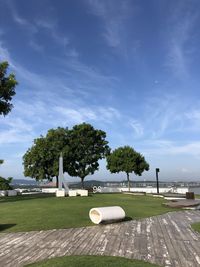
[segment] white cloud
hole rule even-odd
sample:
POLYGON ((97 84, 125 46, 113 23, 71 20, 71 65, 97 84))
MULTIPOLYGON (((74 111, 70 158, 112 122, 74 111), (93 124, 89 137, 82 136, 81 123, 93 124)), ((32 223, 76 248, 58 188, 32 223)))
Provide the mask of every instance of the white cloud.
POLYGON ((147 140, 141 144, 140 144, 143 148, 144 154, 151 155, 163 155, 168 156, 172 155, 179 156, 192 156, 198 158, 200 157, 200 142, 198 141, 191 141, 185 142, 187 141, 181 142, 175 142, 168 140, 157 139, 153 140, 147 140))
POLYGON ((0 43, 0 60, 2 61, 6 60, 4 61, 8 61, 11 62, 10 57, 10 55, 8 51, 4 46, 1 40, 0 43))
POLYGON ((115 109, 111 107, 83 107, 67 108, 59 106, 58 106, 53 109, 63 118, 60 118, 61 121, 66 121, 69 123, 73 124, 85 122, 95 122, 112 123, 112 122, 120 117, 120 112, 115 109))
POLYGON ((5 163, 1 165, 1 175, 6 178, 9 177, 19 178, 23 178, 23 174, 22 176, 23 171, 22 164, 20 164, 20 161, 15 158, 16 159, 12 159, 11 157, 3 162, 5 163))
MULTIPOLYGON (((8 116, 4 117, 0 117, 0 144, 1 145, 9 144, 14 143, 24 143, 32 141, 34 137, 35 132, 34 129, 34 123, 32 123, 28 122, 25 118, 23 120, 22 117, 18 117, 13 114, 9 114, 8 116)), ((20 114, 17 115, 20 116, 20 114)))
POLYGON ((6 118, 2 118, 0 119, 1 125, 2 127, 2 125, 10 127, 13 129, 15 129, 15 131, 19 132, 23 131, 28 132, 26 131, 30 132, 33 130, 33 126, 29 123, 26 122, 20 118, 17 117, 13 118, 8 115, 6 118))
POLYGON ((189 173, 190 171, 186 168, 182 168, 181 171, 183 173, 189 173))
POLYGON ((10 128, 12 129, 0 131, 0 145, 10 144, 15 143, 23 143, 32 142, 32 141, 34 137, 32 133, 30 131, 29 133, 22 131, 18 131, 20 130, 16 129, 10 128))
POLYGON ((82 123, 82 122, 90 120, 95 118, 96 117, 94 113, 89 110, 77 110, 70 108, 65 108, 58 106, 59 107, 55 107, 55 111, 57 112, 64 117, 64 121, 65 121, 76 124, 77 123, 82 123))
POLYGON ((120 119, 121 117, 121 116, 120 112, 116 109, 112 107, 98 107, 97 110, 97 116, 99 121, 103 120, 103 121, 112 123, 113 119, 120 119))
POLYGON ((192 120, 196 120, 200 121, 200 110, 198 109, 194 109, 190 111, 185 113, 186 117, 187 118, 192 120))
POLYGON ((174 145, 169 150, 170 153, 173 154, 185 154, 189 155, 200 156, 200 142, 190 142, 192 143, 185 144, 180 146, 174 145))

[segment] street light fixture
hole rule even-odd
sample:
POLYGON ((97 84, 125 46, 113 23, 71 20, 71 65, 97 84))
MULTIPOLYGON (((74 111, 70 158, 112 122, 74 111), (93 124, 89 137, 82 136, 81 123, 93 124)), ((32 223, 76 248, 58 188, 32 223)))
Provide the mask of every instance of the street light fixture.
POLYGON ((158 172, 160 172, 160 169, 158 168, 156 168, 156 175, 157 189, 157 194, 159 194, 159 183, 158 176, 158 172))

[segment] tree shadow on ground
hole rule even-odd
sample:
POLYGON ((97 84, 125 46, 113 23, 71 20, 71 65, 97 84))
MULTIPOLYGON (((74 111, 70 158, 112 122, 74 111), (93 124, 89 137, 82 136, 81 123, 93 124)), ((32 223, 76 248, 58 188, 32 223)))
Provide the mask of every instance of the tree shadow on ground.
POLYGON ((18 201, 31 200, 36 199, 51 198, 55 197, 56 196, 51 194, 45 193, 47 194, 38 194, 26 195, 22 195, 7 197, 9 196, 5 197, 1 197, 0 199, 0 203, 14 202, 18 201))
POLYGON ((131 217, 126 216, 123 220, 124 221, 129 221, 134 219, 131 217))
POLYGON ((15 224, 0 224, 0 232, 13 227, 17 225, 15 224))
POLYGON ((132 217, 130 217, 126 216, 124 219, 120 220, 114 220, 104 221, 100 224, 102 225, 111 224, 120 223, 132 220, 132 217))

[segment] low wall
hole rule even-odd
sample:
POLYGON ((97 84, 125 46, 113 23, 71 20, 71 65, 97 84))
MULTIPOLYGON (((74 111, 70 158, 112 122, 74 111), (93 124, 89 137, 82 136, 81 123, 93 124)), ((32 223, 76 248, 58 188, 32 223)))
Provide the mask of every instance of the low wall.
POLYGON ((59 189, 57 188, 42 188, 42 193, 57 193, 55 192, 59 189))
POLYGON ((200 196, 200 187, 196 186, 198 187, 191 187, 189 188, 189 192, 194 192, 194 194, 199 194, 200 196))
MULTIPOLYGON (((184 194, 189 191, 189 188, 187 187, 170 188, 164 188, 160 187, 159 189, 159 193, 175 193, 184 194)), ((153 193, 157 193, 157 188, 155 187, 133 187, 129 189, 131 190, 129 191, 134 192, 140 192, 153 193)), ((119 188, 121 192, 125 191, 128 191, 128 188, 119 188)))
MULTIPOLYGON (((159 190, 160 193, 175 193, 184 194, 189 191, 189 188, 187 187, 169 188, 164 188, 160 187, 159 190)), ((97 191, 100 193, 118 193, 126 191, 128 191, 128 187, 116 188, 118 187, 101 187, 100 190, 97 191)), ((155 187, 131 187, 130 190, 132 192, 140 192, 153 193, 157 193, 157 188, 155 187)), ((42 193, 56 193, 57 189, 58 188, 42 188, 42 193)))

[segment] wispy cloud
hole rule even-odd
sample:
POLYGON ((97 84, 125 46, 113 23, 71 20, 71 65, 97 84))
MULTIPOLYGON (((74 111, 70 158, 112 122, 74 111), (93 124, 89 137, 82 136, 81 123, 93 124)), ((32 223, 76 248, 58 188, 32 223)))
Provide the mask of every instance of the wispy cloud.
POLYGON ((134 131, 135 135, 138 137, 142 137, 144 133, 143 125, 142 127, 141 123, 136 120, 131 120, 130 119, 129 124, 134 131))
POLYGON ((168 40, 167 42, 169 50, 167 57, 167 61, 166 64, 174 75, 178 78, 182 80, 190 76, 190 72, 191 56, 193 52, 192 45, 194 36, 193 31, 198 16, 198 12, 190 1, 178 1, 175 8, 173 4, 173 9, 172 14, 168 22, 169 28, 169 33, 167 36, 168 40))
POLYGON ((60 118, 60 121, 66 122, 66 121, 73 124, 76 123, 88 122, 92 123, 93 122, 97 122, 102 123, 100 122, 112 124, 114 120, 118 120, 120 118, 120 114, 119 111, 111 107, 76 107, 76 109, 70 108, 66 108, 59 106, 58 106, 54 108, 60 118))
POLYGON ((118 0, 117 5, 115 0, 108 1, 104 0, 88 0, 89 8, 90 6, 90 11, 95 15, 102 19, 102 20, 104 24, 104 31, 103 36, 105 39, 108 45, 112 47, 117 48, 121 47, 124 40, 124 32, 126 28, 126 24, 127 20, 130 16, 132 10, 132 6, 129 1, 125 0, 126 1, 119 1, 118 0))
POLYGON ((44 50, 44 46, 40 44, 32 39, 31 41, 30 39, 29 45, 30 43, 30 47, 34 49, 35 51, 39 52, 43 52, 44 50))
POLYGON ((7 4, 11 12, 13 21, 25 30, 26 30, 30 40, 29 43, 30 47, 39 52, 43 50, 44 45, 37 41, 37 35, 40 31, 44 30, 48 31, 49 34, 54 42, 60 45, 64 48, 69 44, 69 38, 59 32, 58 28, 57 21, 56 19, 52 17, 40 18, 30 21, 28 18, 24 18, 23 16, 19 14, 17 7, 14 1, 10 0, 8 0, 7 4))
POLYGON ((0 134, 0 145, 3 145, 13 143, 24 143, 32 141, 34 134, 33 125, 26 121, 20 117, 14 117, 11 115, 9 115, 5 118, 0 118, 1 129, 0 134))
POLYGON ((19 25, 25 28, 32 33, 36 33, 37 32, 37 28, 35 26, 22 16, 20 15, 18 11, 14 1, 10 0, 8 0, 6 3, 8 6, 11 12, 13 20, 19 25))
POLYGON ((199 158, 200 156, 200 142, 198 141, 193 141, 181 143, 174 142, 169 140, 161 140, 157 139, 159 140, 146 140, 145 145, 147 146, 143 150, 146 155, 163 155, 167 156, 172 155, 178 155, 193 156, 199 158))
POLYGON ((133 113, 133 119, 128 119, 128 124, 133 130, 136 137, 156 139, 160 138, 164 136, 171 131, 177 129, 177 127, 180 127, 180 122, 178 125, 177 122, 179 119, 180 113, 179 115, 180 110, 178 98, 174 96, 166 94, 161 96, 163 97, 154 95, 145 99, 143 106, 143 111, 140 115, 138 119, 135 119, 133 113))
POLYGON ((186 96, 179 94, 174 94, 166 93, 164 94, 151 96, 144 100, 144 103, 142 107, 142 113, 140 113, 140 116, 134 116, 134 111, 133 114, 128 116, 124 121, 128 123, 129 127, 133 129, 135 137, 139 137, 143 139, 154 140, 159 140, 167 138, 174 140, 180 135, 180 139, 182 140, 184 135, 185 142, 190 141, 190 137, 200 133, 200 116, 199 101, 194 101, 194 99, 190 99, 186 96))
POLYGON ((1 126, 7 126, 13 129, 18 129, 16 130, 22 132, 25 131, 31 132, 33 129, 33 125, 30 125, 32 124, 26 122, 20 118, 14 117, 16 118, 9 117, 9 116, 5 119, 1 120, 1 126))
POLYGON ((59 32, 57 22, 57 20, 48 18, 48 19, 46 19, 42 18, 35 20, 35 24, 39 29, 43 29, 47 30, 52 37, 53 40, 57 43, 61 45, 65 48, 69 43, 69 38, 64 35, 60 33, 59 32))
POLYGON ((11 60, 10 55, 8 51, 4 46, 2 41, 0 41, 0 60, 3 61, 5 60, 10 62, 11 60))
MULTIPOLYGON (((0 57, 3 56, 11 63, 13 69, 16 73, 17 78, 23 80, 23 84, 28 86, 27 90, 23 90, 24 95, 23 100, 17 97, 15 98, 13 112, 5 119, 0 117, 1 130, 0 143, 12 143, 31 142, 33 138, 45 133, 49 128, 61 126, 69 126, 86 121, 90 123, 111 124, 115 121, 120 120, 121 113, 115 108, 109 105, 95 105, 91 103, 85 102, 82 96, 85 89, 81 83, 82 89, 81 93, 79 90, 71 88, 67 86, 68 82, 65 78, 51 77, 29 71, 20 64, 12 59, 9 51, 0 44, 0 57)), ((80 73, 84 73, 83 77, 90 77, 90 82, 94 84, 110 84, 110 79, 96 70, 90 68, 78 61, 76 64, 77 68, 76 72, 80 73)), ((86 86, 85 84, 85 88, 88 87, 88 81, 86 86)), ((78 81, 81 82, 80 75, 78 81)), ((89 93, 93 95, 94 91, 89 93)))

